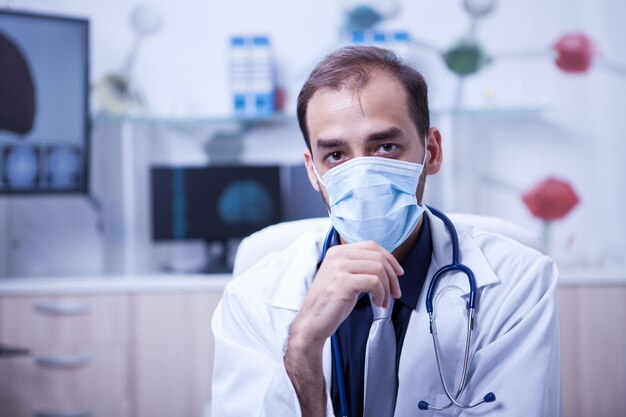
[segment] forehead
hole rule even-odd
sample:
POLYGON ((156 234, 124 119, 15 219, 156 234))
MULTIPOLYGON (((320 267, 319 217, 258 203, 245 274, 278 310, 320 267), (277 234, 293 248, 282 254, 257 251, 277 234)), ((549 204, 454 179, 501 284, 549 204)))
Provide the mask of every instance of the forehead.
POLYGON ((350 84, 338 90, 323 88, 316 91, 309 101, 307 112, 307 123, 312 141, 320 137, 335 136, 343 137, 350 134, 367 133, 363 130, 395 126, 405 130, 415 130, 408 106, 407 93, 402 83, 393 76, 387 73, 379 71, 371 74, 367 83, 359 88, 351 88, 350 84))
POLYGON ((390 93, 388 98, 392 100, 392 96, 406 98, 407 94, 405 87, 394 75, 385 70, 379 69, 373 69, 368 71, 366 76, 359 74, 353 77, 350 77, 339 83, 339 86, 334 85, 331 87, 320 87, 311 97, 308 104, 309 110, 313 101, 314 104, 315 99, 322 95, 326 95, 335 93, 339 94, 352 93, 358 96, 361 95, 368 96, 372 93, 379 94, 382 92, 386 92, 390 93))

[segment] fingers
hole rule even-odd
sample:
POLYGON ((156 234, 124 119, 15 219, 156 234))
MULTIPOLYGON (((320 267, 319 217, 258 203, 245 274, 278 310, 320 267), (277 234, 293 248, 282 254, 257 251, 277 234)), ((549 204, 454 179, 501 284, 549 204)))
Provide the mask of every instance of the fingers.
POLYGON ((367 241, 342 246, 349 250, 347 255, 352 257, 369 256, 364 253, 369 252, 371 256, 376 256, 375 253, 382 255, 391 266, 395 274, 401 276, 405 273, 397 259, 390 253, 373 241, 367 241))
POLYGON ((372 302, 378 306, 385 308, 388 306, 388 293, 385 291, 383 283, 377 275, 363 274, 355 274, 354 278, 359 292, 369 292, 372 296, 372 302))
POLYGON ((312 341, 326 340, 352 311, 360 293, 366 292, 371 294, 372 303, 387 308, 391 297, 400 298, 398 275, 404 274, 404 270, 390 253, 374 242, 361 242, 354 244, 342 244, 329 249, 316 274, 302 307, 298 313, 298 331, 305 340, 312 341))
MULTIPOLYGON (((384 294, 377 305, 387 308, 390 296, 395 296, 391 292, 391 281, 397 281, 397 277, 391 268, 387 263, 382 263, 374 261, 358 259, 359 260, 349 260, 349 265, 347 265, 347 269, 354 274, 359 274, 376 278, 376 282, 372 282, 371 285, 376 286, 380 284, 384 294)), ((374 290, 370 288, 359 288, 360 292, 371 292, 374 290)))
MULTIPOLYGON (((401 294, 398 277, 398 275, 402 275, 404 272, 400 266, 401 273, 399 274, 393 267, 387 256, 383 255, 384 257, 384 262, 382 262, 385 268, 388 281, 388 285, 385 286, 387 293, 391 296, 395 298, 400 298, 401 294)), ((386 309, 388 300, 386 297, 384 306, 386 309)), ((394 257, 387 253, 390 256, 397 262, 394 257)))
POLYGON ((360 243, 338 246, 333 256, 339 258, 343 258, 344 262, 349 261, 342 266, 345 270, 355 274, 362 274, 379 276, 384 292, 384 296, 380 301, 381 307, 387 307, 389 301, 389 297, 399 298, 401 293, 398 276, 404 274, 404 271, 396 259, 388 252, 374 242, 360 242, 360 243))
POLYGON ((346 246, 347 251, 346 256, 351 259, 368 259, 383 263, 388 271, 387 275, 389 282, 389 291, 392 297, 397 298, 401 298, 401 292, 398 277, 404 275, 404 270, 394 256, 374 242, 369 241, 367 242, 362 242, 350 245, 350 247, 346 246))

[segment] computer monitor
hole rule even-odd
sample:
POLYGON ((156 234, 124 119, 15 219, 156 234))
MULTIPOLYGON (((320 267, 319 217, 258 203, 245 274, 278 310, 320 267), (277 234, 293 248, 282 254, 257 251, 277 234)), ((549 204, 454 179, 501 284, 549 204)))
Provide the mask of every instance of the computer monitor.
POLYGON ((283 219, 280 184, 280 168, 276 166, 209 166, 207 167, 153 167, 151 171, 152 207, 152 232, 154 241, 171 240, 191 240, 198 239, 208 241, 242 238, 269 225, 279 222, 283 219))
POLYGON ((197 167, 175 166, 156 166, 151 168, 152 237, 155 242, 201 240, 207 242, 207 272, 222 272, 230 270, 233 257, 239 240, 267 226, 285 221, 328 215, 322 198, 309 184, 304 164, 277 166, 217 166, 197 167), (219 242, 223 248, 218 257, 214 256, 209 246, 219 242))
POLYGON ((89 129, 88 106, 89 99, 88 62, 89 25, 87 20, 82 19, 0 10, 0 194, 86 193, 88 186, 88 133, 89 129))

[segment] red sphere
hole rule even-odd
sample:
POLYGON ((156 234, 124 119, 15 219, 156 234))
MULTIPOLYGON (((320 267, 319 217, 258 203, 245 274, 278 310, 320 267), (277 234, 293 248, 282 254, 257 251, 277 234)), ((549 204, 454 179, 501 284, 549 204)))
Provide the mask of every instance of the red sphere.
POLYGON ((523 194, 522 199, 528 208, 534 216, 546 221, 556 220, 565 217, 579 202, 579 197, 569 183, 555 178, 548 178, 541 181, 528 191, 523 194))
POLYGON ((589 70, 592 64, 594 53, 594 47, 592 41, 587 35, 580 33, 573 33, 562 36, 555 44, 553 48, 557 51, 556 66, 565 72, 572 73, 583 73, 589 70))

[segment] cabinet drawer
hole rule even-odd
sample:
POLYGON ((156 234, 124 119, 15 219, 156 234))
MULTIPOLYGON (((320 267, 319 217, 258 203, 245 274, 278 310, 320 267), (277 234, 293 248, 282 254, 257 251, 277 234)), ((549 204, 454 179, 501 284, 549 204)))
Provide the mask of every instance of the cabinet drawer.
POLYGON ((70 407, 42 407, 34 406, 13 402, 2 402, 0 399, 0 417, 51 417, 55 416, 64 417, 68 417, 72 416, 79 417, 127 417, 130 415, 129 410, 129 403, 126 401, 120 401, 100 400, 85 407, 78 405, 70 407))
POLYGON ((108 403, 128 403, 126 347, 114 347, 85 349, 69 354, 65 352, 42 353, 34 352, 34 358, 20 358, 3 360, 0 366, 0 404, 10 405, 14 410, 44 410, 69 411, 92 410, 108 403))
POLYGON ((14 358, 7 358, 0 360, 0 417, 24 416, 30 409, 32 397, 32 388, 29 383, 29 376, 30 372, 23 372, 32 368, 32 359, 27 357, 18 357, 14 358))
POLYGON ((0 342, 7 344, 34 349, 44 349, 62 347, 73 347, 126 344, 127 335, 127 297, 123 295, 114 296, 83 296, 71 297, 67 296, 2 298, 0 305, 0 342))
POLYGON ((128 395, 127 388, 127 375, 126 350, 124 346, 103 348, 83 349, 72 354, 66 352, 42 355, 38 354, 36 358, 58 359, 62 366, 51 366, 51 364, 43 364, 36 359, 32 364, 32 375, 33 399, 36 404, 55 405, 71 404, 77 400, 86 401, 102 398, 111 400, 124 398, 128 395), (65 366, 63 361, 73 358, 85 358, 89 360, 76 366, 65 366))

